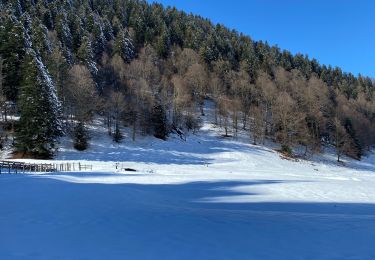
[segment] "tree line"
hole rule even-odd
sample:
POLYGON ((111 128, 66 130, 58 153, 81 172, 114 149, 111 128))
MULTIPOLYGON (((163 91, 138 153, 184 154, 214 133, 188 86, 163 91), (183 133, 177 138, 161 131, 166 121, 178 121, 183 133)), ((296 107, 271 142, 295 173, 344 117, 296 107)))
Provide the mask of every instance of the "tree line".
POLYGON ((196 131, 200 127, 201 119, 205 114, 204 101, 210 99, 214 105, 214 123, 222 127, 224 136, 237 135, 239 130, 248 131, 251 142, 255 144, 271 139, 279 143, 284 153, 290 153, 294 147, 304 147, 306 153, 319 152, 324 145, 333 145, 336 149, 338 161, 343 154, 359 159, 375 144, 375 123, 374 82, 371 78, 344 72, 340 68, 322 65, 316 60, 301 54, 293 55, 288 51, 261 41, 254 41, 249 37, 203 18, 154 3, 150 4, 136 0, 57 0, 49 1, 3 0, 0 5, 0 108, 5 122, 10 114, 19 115, 19 119, 3 125, 15 131, 14 145, 17 151, 25 155, 44 157, 52 156, 59 137, 65 134, 72 136, 76 149, 83 150, 87 148, 89 136, 86 128, 96 115, 101 115, 115 143, 123 139, 122 126, 129 126, 131 139, 135 140, 138 134, 151 135, 164 139, 172 132, 196 131))

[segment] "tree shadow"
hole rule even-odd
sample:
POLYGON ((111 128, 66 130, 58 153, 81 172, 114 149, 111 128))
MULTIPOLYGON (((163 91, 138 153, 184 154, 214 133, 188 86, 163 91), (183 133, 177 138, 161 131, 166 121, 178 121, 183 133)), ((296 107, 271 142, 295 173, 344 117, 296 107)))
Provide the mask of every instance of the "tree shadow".
MULTIPOLYGON (((324 152, 327 153, 324 155, 329 155, 332 157, 330 158, 324 158, 319 155, 315 156, 311 158, 305 159, 306 161, 311 163, 312 165, 317 164, 323 164, 329 166, 338 167, 342 167, 345 169, 368 172, 375 172, 375 156, 374 154, 370 154, 366 156, 362 157, 362 159, 361 160, 357 160, 349 158, 344 156, 345 159, 344 162, 337 162, 337 157, 336 157, 328 152, 324 152)), ((320 154, 323 155, 325 154, 320 154)))
POLYGON ((78 160, 81 156, 84 160, 99 161, 121 161, 164 164, 195 165, 202 165, 211 164, 214 158, 210 155, 236 151, 246 152, 254 154, 261 154, 271 152, 269 150, 260 146, 254 146, 221 138, 209 134, 209 131, 202 130, 199 135, 190 135, 188 143, 174 136, 167 142, 159 140, 152 139, 152 141, 141 143, 140 144, 128 142, 116 145, 108 139, 106 142, 96 142, 92 141, 88 150, 81 153, 72 149, 59 154, 58 159, 69 160, 78 160))
POLYGON ((281 180, 196 182, 164 185, 120 184, 113 185, 103 184, 81 184, 52 179, 47 176, 15 176, 1 185, 0 192, 0 242, 1 246, 0 255, 3 259, 19 254, 43 258, 80 258, 91 259, 95 258, 164 259, 335 259, 351 258, 360 259, 373 259, 375 255, 373 240, 375 236, 375 205, 371 204, 288 202, 247 202, 235 203, 230 200, 212 200, 212 198, 227 198, 246 195, 252 197, 260 194, 250 190, 257 185, 274 185, 285 182, 281 180), (248 192, 237 191, 238 186, 249 186, 248 192), (13 195, 4 196, 14 191, 19 191, 13 195))

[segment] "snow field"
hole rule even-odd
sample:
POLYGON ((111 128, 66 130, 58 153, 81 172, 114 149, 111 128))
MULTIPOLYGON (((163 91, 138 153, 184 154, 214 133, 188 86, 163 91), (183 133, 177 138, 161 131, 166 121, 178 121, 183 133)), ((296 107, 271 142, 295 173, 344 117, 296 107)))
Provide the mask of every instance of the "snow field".
POLYGON ((99 120, 91 128, 93 135, 90 149, 83 153, 75 151, 69 139, 63 139, 56 162, 78 162, 93 165, 93 172, 82 172, 16 175, 0 175, 0 259, 244 259, 375 259, 373 240, 375 236, 375 156, 370 156, 359 162, 348 160, 345 166, 337 165, 333 154, 318 155, 311 161, 293 161, 281 159, 279 154, 270 148, 248 144, 244 135, 237 139, 220 137, 220 130, 207 123, 197 135, 189 135, 186 142, 173 135, 166 142, 149 137, 141 137, 134 143, 126 138, 123 144, 114 145, 99 120), (115 168, 116 162, 122 167, 133 168, 138 172, 126 172, 115 168))

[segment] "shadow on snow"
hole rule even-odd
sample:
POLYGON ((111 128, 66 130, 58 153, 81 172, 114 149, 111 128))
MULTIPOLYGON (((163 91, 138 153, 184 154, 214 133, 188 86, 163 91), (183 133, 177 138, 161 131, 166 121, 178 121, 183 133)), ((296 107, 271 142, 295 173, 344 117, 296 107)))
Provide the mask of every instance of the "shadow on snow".
POLYGON ((96 184, 77 184, 51 179, 45 176, 13 176, 4 178, 0 175, 0 246, 0 258, 7 259, 20 255, 37 258, 109 258, 152 259, 160 257, 164 259, 292 259, 341 258, 373 259, 375 255, 373 240, 375 236, 375 204, 327 203, 291 203, 287 202, 255 203, 202 202, 202 199, 244 195, 253 196, 257 193, 232 191, 239 186, 274 185, 283 181, 219 182, 197 182, 181 184, 161 185, 118 184, 114 185, 96 184))

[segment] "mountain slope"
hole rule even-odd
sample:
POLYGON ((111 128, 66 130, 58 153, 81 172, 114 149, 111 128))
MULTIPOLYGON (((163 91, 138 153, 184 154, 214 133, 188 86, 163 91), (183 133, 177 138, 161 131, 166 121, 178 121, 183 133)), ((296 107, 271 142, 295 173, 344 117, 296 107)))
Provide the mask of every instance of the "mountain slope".
POLYGON ((372 259, 375 255, 371 239, 375 234, 375 194, 374 155, 359 162, 348 159, 345 167, 336 163, 333 155, 318 156, 314 161, 293 161, 282 159, 278 153, 267 147, 249 145, 238 139, 220 137, 221 129, 213 128, 211 124, 205 124, 199 133, 187 136, 186 142, 175 135, 165 142, 148 136, 134 143, 130 140, 115 146, 100 121, 92 128, 92 133, 97 137, 88 151, 82 153, 74 150, 69 139, 62 146, 57 159, 77 160, 94 166, 92 172, 15 175, 0 174, 0 230, 0 257, 5 259, 36 258, 40 259, 63 258, 116 259, 120 258, 153 259, 157 258, 170 259, 243 259, 256 258, 277 259, 284 258, 293 259, 318 258, 322 259, 343 258, 372 259), (138 172, 126 173, 121 167, 135 168, 138 172))
MULTIPOLYGON (((374 125, 375 120, 374 83, 370 78, 343 72, 338 68, 327 67, 304 55, 292 55, 287 51, 260 41, 256 42, 238 32, 229 30, 225 26, 212 24, 209 20, 157 4, 150 4, 138 0, 92 1, 64 0, 42 1, 8 0, 1 3, 0 22, 0 49, 2 114, 7 116, 8 110, 19 111, 22 120, 14 126, 18 136, 18 152, 36 157, 52 156, 56 137, 47 135, 57 131, 45 131, 44 136, 31 145, 23 140, 33 140, 33 133, 26 131, 29 122, 35 122, 38 114, 46 113, 41 108, 32 114, 21 108, 20 101, 33 97, 21 98, 25 80, 34 76, 29 72, 36 69, 28 61, 26 55, 32 49, 36 60, 40 60, 49 70, 45 72, 47 78, 51 77, 62 105, 62 119, 71 121, 63 129, 66 133, 75 132, 76 127, 88 125, 96 115, 106 115, 108 119, 108 131, 120 137, 119 125, 133 125, 134 134, 142 133, 166 138, 171 129, 191 130, 199 127, 199 116, 204 114, 202 105, 208 97, 216 103, 217 122, 224 123, 235 132, 240 128, 249 129, 257 139, 272 139, 281 144, 284 152, 289 152, 298 145, 304 145, 309 150, 318 151, 327 143, 335 146, 338 159, 344 154, 359 159, 375 144, 374 125)), ((35 81, 30 81, 36 96, 42 96, 35 81)), ((60 116, 51 113, 44 118, 60 116)), ((48 120, 44 120, 40 125, 48 124, 48 120)))

